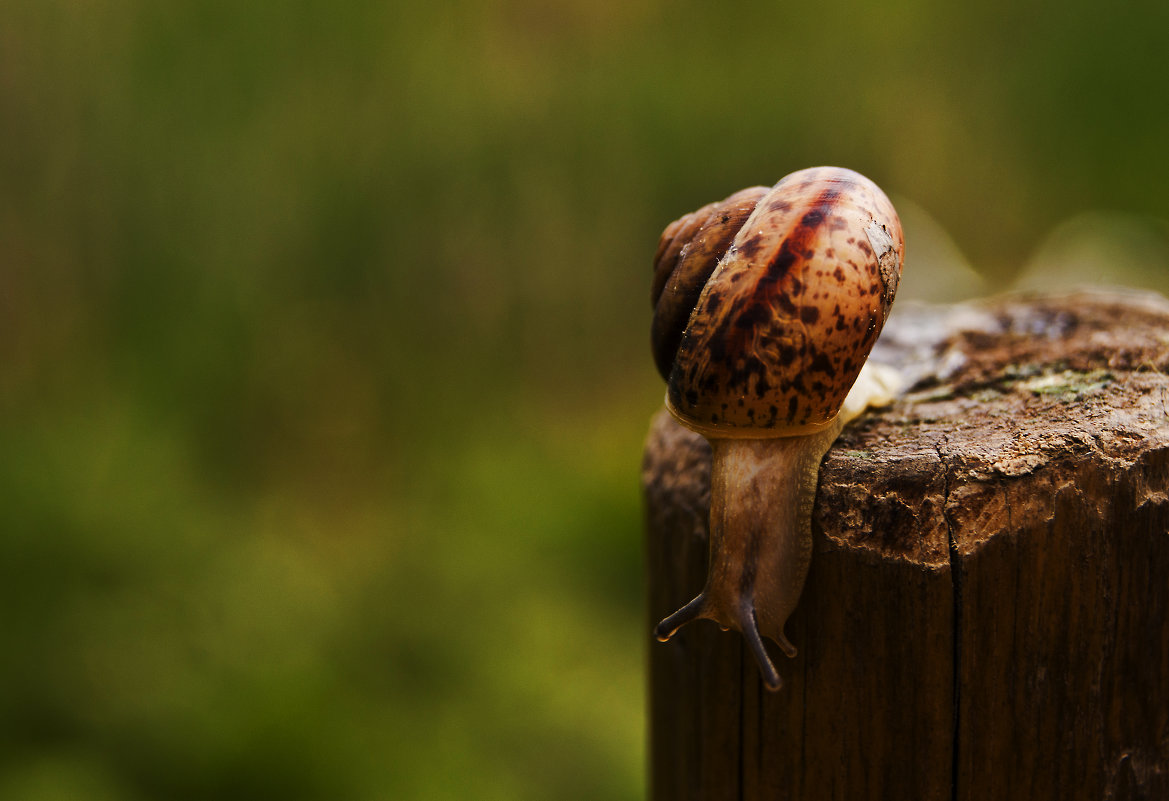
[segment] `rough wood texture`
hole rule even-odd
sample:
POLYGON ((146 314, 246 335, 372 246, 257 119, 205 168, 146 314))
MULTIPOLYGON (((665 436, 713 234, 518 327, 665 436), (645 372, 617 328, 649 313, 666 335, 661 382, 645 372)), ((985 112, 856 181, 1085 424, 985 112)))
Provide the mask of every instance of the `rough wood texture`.
MULTIPOLYGON (((655 801, 746 799, 970 799, 1169 799, 1169 332, 1169 303, 1158 296, 1096 292, 1061 296, 1008 297, 957 307, 898 307, 872 358, 901 366, 914 383, 903 399, 849 427, 824 460, 814 517, 815 551, 806 590, 786 632, 801 652, 793 661, 771 648, 786 684, 778 694, 767 693, 739 637, 704 621, 681 630, 669 644, 650 644, 651 796, 655 801)), ((699 592, 705 579, 709 447, 663 412, 652 421, 643 470, 648 520, 649 622, 647 629, 699 592)))

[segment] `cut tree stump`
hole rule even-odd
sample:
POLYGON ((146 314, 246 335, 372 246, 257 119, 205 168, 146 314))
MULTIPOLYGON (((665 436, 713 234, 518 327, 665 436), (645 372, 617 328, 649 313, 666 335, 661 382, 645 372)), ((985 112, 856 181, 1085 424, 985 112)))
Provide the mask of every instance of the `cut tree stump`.
MULTIPOLYGON (((786 685, 768 693, 740 636, 703 620, 684 628, 667 644, 650 644, 651 798, 655 801, 758 799, 925 801, 932 799, 1169 799, 1169 301, 1152 294, 1095 291, 1057 296, 1012 296, 946 308, 899 304, 871 358, 901 367, 912 383, 903 398, 849 426, 823 461, 814 516, 814 555, 804 594, 785 631, 800 653, 792 661, 768 643, 786 685)), ((649 628, 702 590, 706 571, 710 451, 704 439, 681 427, 663 410, 652 423, 642 471, 648 515, 649 628)))

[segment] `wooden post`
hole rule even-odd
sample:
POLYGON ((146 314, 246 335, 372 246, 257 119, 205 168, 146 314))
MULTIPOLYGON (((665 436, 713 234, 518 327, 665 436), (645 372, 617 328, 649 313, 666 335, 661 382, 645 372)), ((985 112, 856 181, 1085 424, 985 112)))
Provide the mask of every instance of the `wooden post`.
MULTIPOLYGON (((807 800, 1169 799, 1169 302, 1157 295, 1097 292, 1058 296, 1009 297, 949 308, 899 305, 872 358, 901 366, 915 384, 902 400, 848 428, 823 462, 814 520, 814 556, 804 595, 786 630, 800 654, 792 661, 771 649, 786 684, 777 694, 766 691, 740 637, 704 620, 681 630, 669 644, 650 643, 651 797, 654 801, 757 799, 807 800)), ((705 575, 710 448, 663 411, 653 420, 642 472, 648 508, 649 627, 699 592, 705 575)))

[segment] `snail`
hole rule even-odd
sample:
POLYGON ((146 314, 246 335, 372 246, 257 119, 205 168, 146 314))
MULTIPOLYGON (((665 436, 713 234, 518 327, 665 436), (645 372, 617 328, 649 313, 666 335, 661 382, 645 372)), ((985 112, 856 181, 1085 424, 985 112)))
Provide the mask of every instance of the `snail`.
POLYGON ((654 627, 656 639, 665 642, 684 624, 703 617, 742 634, 756 659, 768 689, 778 690, 783 683, 761 637, 772 639, 789 658, 797 653, 783 629, 801 594, 812 554, 811 519, 820 462, 847 422, 870 406, 889 402, 896 391, 896 375, 863 365, 889 314, 900 276, 905 249, 900 221, 889 199, 871 180, 851 170, 823 166, 790 173, 772 187, 751 187, 676 220, 663 231, 654 260, 652 345, 656 366, 667 382, 666 406, 679 422, 709 439, 712 450, 708 577, 702 593, 654 627))

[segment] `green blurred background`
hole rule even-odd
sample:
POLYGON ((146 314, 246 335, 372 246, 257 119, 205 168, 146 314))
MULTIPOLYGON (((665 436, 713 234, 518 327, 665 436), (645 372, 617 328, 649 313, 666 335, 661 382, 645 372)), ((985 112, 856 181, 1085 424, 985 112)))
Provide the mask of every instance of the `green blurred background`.
POLYGON ((663 225, 699 205, 814 163, 850 165, 880 182, 904 210, 909 295, 945 297, 1088 278, 1166 287, 1169 4, 1143 3, 728 2, 588 0, 198 2, 0 0, 0 799, 636 799, 644 796, 644 651, 638 471, 642 436, 663 392, 647 350, 649 261, 663 225))

